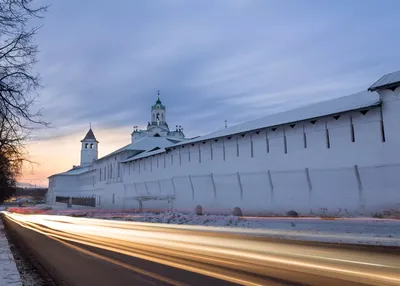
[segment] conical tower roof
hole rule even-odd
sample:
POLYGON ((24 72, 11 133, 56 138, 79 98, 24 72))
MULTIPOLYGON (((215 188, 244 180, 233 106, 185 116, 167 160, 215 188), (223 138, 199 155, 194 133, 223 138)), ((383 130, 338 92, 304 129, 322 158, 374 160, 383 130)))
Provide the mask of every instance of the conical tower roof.
POLYGON ((91 128, 90 128, 83 140, 80 142, 89 141, 93 141, 93 140, 97 142, 98 143, 99 143, 95 137, 95 136, 91 128))

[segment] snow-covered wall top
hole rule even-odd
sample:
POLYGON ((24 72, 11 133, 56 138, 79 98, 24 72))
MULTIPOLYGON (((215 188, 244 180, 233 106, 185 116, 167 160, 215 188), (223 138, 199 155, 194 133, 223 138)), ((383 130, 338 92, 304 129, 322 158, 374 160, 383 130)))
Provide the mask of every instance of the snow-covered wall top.
POLYGON ((395 88, 399 86, 400 84, 400 71, 396 71, 398 72, 394 72, 384 75, 369 88, 367 89, 370 91, 375 91, 379 89, 390 88, 395 88))
POLYGON ((62 173, 54 174, 50 176, 49 177, 49 178, 55 176, 73 176, 82 174, 89 171, 89 167, 77 167, 79 168, 72 169, 68 171, 62 173))
POLYGON ((101 160, 107 159, 112 156, 114 156, 123 152, 128 151, 137 151, 134 153, 140 153, 144 151, 150 151, 157 147, 160 148, 164 148, 170 146, 174 144, 172 141, 167 138, 163 137, 144 137, 139 139, 134 142, 127 145, 109 154, 102 157, 95 162, 99 162, 101 160))
POLYGON ((379 105, 381 101, 378 93, 376 92, 363 91, 361 92, 327 101, 322 102, 299 108, 279 113, 269 115, 256 120, 251 121, 214 132, 207 135, 198 137, 194 139, 179 143, 173 146, 184 145, 211 139, 237 134, 254 130, 286 124, 321 117, 364 108, 379 105))
POLYGON ((136 160, 150 156, 151 156, 163 153, 166 151, 165 148, 161 148, 153 151, 143 152, 139 154, 122 161, 120 162, 123 163, 129 162, 135 160, 136 160))

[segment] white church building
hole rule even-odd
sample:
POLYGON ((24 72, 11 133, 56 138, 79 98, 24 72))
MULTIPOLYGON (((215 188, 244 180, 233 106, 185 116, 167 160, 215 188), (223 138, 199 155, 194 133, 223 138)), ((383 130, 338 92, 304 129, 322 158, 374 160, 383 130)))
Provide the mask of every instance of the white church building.
POLYGON ((66 172, 49 176, 48 203, 54 203, 57 196, 77 197, 84 196, 95 196, 97 207, 159 211, 170 209, 191 212, 200 204, 207 213, 230 213, 234 207, 240 207, 245 215, 283 215, 292 209, 302 215, 371 215, 400 210, 400 99, 400 72, 395 72, 383 76, 366 90, 353 94, 288 111, 269 115, 259 119, 220 130, 204 136, 187 139, 178 125, 172 132, 166 121, 166 109, 159 99, 151 109, 151 119, 146 130, 135 129, 131 135, 131 143, 103 157, 98 159, 99 144, 91 128, 82 141, 81 160, 80 166, 66 172))

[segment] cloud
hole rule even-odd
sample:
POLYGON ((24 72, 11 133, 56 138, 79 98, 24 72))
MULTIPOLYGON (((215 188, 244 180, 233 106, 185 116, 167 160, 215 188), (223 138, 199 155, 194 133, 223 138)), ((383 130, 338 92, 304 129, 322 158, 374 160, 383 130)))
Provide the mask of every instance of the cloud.
MULTIPOLYGON (((103 149, 106 143, 113 147, 129 141, 133 125, 145 126, 150 117, 150 107, 157 98, 157 89, 161 90, 161 98, 166 107, 169 126, 182 125, 188 137, 205 134, 223 128, 225 119, 230 125, 303 105, 352 93, 366 88, 381 75, 398 69, 400 38, 392 36, 397 33, 395 21, 400 3, 393 1, 390 10, 378 2, 356 0, 350 4, 346 1, 239 1, 157 1, 157 5, 148 1, 120 1, 112 6, 109 2, 72 0, 53 2, 45 19, 37 22, 44 25, 36 38, 40 49, 39 64, 34 68, 42 74, 44 88, 36 108, 43 107, 44 119, 51 122, 53 127, 35 134, 35 142, 69 142, 69 149, 74 143, 69 139, 77 137, 76 149, 79 154, 79 138, 84 136, 91 121, 103 149), (111 143, 113 135, 116 139, 111 143)), ((52 155, 64 161, 63 151, 52 155)))

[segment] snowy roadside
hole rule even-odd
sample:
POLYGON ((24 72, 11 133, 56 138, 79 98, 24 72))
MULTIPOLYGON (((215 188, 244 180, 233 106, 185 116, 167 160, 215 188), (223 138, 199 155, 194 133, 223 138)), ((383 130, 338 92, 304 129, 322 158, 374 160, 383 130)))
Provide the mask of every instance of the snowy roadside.
POLYGON ((122 213, 98 213, 88 214, 88 217, 107 219, 168 224, 183 225, 202 226, 202 229, 208 231, 219 231, 231 233, 237 233, 256 236, 263 236, 282 239, 336 243, 358 244, 369 245, 392 246, 400 247, 400 220, 367 218, 339 219, 301 218, 242 217, 217 215, 201 215, 176 213, 172 212, 170 213, 157 214, 147 213, 136 214, 122 213))
POLYGON ((400 220, 396 219, 366 218, 340 218, 330 219, 314 217, 300 217, 296 218, 286 217, 244 217, 221 215, 212 215, 208 214, 200 215, 175 212, 157 213, 138 213, 134 211, 112 210, 75 206, 73 208, 67 209, 65 204, 52 205, 52 210, 45 209, 45 204, 37 207, 44 209, 43 214, 62 215, 102 219, 166 224, 191 226, 209 231, 219 231, 233 233, 237 233, 283 239, 296 240, 369 245, 392 246, 400 247, 400 220))
POLYGON ((14 286, 18 285, 22 285, 20 274, 18 270, 12 252, 11 254, 10 246, 6 237, 3 222, 0 217, 0 286, 10 285, 14 286))

